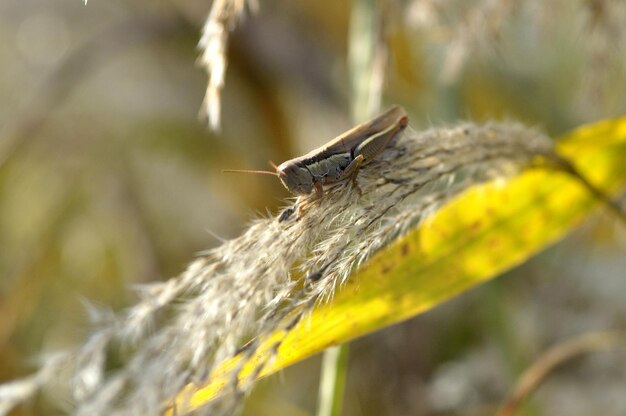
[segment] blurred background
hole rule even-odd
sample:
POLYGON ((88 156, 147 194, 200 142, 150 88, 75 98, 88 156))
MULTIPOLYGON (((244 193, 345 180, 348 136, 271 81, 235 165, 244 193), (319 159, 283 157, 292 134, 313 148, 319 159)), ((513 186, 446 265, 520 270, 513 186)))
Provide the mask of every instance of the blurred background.
MULTIPOLYGON (((0 382, 30 374, 40 356, 80 343, 91 328, 85 302, 118 311, 134 301, 132 286, 177 275, 197 253, 238 235, 253 217, 277 212, 287 194, 277 181, 265 176, 223 175, 221 169, 264 169, 316 147, 351 126, 347 39, 353 3, 342 1, 260 1, 260 11, 241 20, 230 39, 220 132, 211 132, 199 115, 207 78, 197 63, 197 42, 211 2, 195 0, 91 0, 86 7, 80 0, 2 0, 0 12, 0 382)), ((455 124, 459 120, 515 119, 557 136, 582 123, 626 114, 626 3, 620 0, 471 1, 383 0, 387 52, 383 106, 397 103, 408 109, 414 129, 455 124)), ((593 217, 569 237, 511 272, 426 314, 352 343, 344 415, 491 415, 521 372, 548 346, 588 331, 626 328, 626 229, 605 211, 593 217)), ((614 351, 591 355, 567 364, 549 378, 523 410, 526 415, 626 415, 626 352, 614 351)), ((316 403, 320 358, 315 357, 261 383, 246 403, 245 415, 311 415, 316 403)), ((63 414, 45 395, 18 414, 63 414)))

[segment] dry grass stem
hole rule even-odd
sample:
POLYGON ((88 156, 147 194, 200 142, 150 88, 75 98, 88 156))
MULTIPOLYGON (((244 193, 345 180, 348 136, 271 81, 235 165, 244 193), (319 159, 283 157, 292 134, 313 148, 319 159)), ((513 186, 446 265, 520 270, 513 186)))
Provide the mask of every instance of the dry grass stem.
MULTIPOLYGON (((70 369, 74 414, 143 415, 160 414, 167 403, 188 383, 203 384, 214 367, 249 343, 242 353, 248 357, 268 334, 281 329, 286 333, 319 302, 327 302, 353 271, 378 250, 420 223, 447 201, 474 184, 509 175, 551 154, 552 144, 549 138, 535 131, 516 124, 489 124, 481 126, 467 123, 449 129, 433 129, 419 133, 408 129, 397 142, 361 170, 357 180, 363 195, 355 191, 349 181, 328 188, 322 199, 314 202, 300 198, 300 216, 293 207, 277 217, 257 219, 243 235, 204 253, 179 276, 141 289, 139 302, 118 316, 100 315, 100 327, 84 344, 61 360, 47 361, 37 375, 23 382, 30 387, 26 394, 16 394, 17 385, 0 387, 0 397, 4 403, 13 403, 28 396, 41 387, 56 380, 61 368, 70 369), (116 351, 114 360, 124 359, 122 364, 112 369, 111 351, 116 351)), ((240 401, 240 395, 224 395, 206 410, 207 414, 230 414, 240 401)), ((253 377, 239 381, 236 369, 232 375, 231 392, 247 392, 253 384, 253 377)), ((265 355, 270 360, 280 344, 280 339, 265 355)))
POLYGON ((227 65, 227 60, 226 56, 229 32, 234 29, 238 19, 242 18, 247 6, 256 10, 258 4, 253 0, 214 0, 208 17, 204 25, 201 38, 198 45, 202 51, 199 61, 206 71, 209 77, 202 107, 202 111, 208 119, 210 127, 215 130, 219 130, 221 115, 221 91, 224 85, 225 74, 227 65))
POLYGON ((626 333, 622 331, 605 331, 607 332, 590 333, 584 334, 556 345, 540 356, 522 375, 514 388, 506 399, 497 416, 511 416, 515 414, 521 405, 541 384, 544 380, 560 366, 573 359, 586 354, 622 348, 626 348, 626 333))

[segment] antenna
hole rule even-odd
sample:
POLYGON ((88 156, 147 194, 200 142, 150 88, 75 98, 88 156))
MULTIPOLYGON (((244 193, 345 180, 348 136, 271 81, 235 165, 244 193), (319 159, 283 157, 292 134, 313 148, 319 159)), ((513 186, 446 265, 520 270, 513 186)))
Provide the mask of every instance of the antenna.
POLYGON ((222 170, 222 173, 246 173, 259 174, 263 174, 275 176, 278 176, 278 173, 270 171, 258 170, 241 170, 225 169, 227 170, 222 170))

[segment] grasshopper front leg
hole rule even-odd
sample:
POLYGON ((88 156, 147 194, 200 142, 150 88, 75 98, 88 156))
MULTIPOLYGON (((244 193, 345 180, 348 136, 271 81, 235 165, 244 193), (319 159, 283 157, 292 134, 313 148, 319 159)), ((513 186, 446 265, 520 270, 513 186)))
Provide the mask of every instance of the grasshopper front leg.
POLYGON ((320 180, 314 180, 313 183, 314 195, 306 200, 301 196, 298 200, 296 212, 296 219, 300 219, 306 207, 318 201, 322 198, 324 193, 322 183, 320 180))

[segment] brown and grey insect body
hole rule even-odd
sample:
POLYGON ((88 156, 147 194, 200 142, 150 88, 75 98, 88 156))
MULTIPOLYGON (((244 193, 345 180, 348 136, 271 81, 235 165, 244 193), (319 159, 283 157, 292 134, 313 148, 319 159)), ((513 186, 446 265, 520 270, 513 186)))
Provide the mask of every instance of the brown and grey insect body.
POLYGON ((398 137, 408 124, 408 117, 402 108, 395 106, 368 122, 359 125, 337 137, 323 147, 314 150, 300 157, 286 161, 277 167, 277 175, 285 187, 292 193, 296 195, 307 195, 314 191, 319 198, 323 193, 323 185, 329 185, 343 180, 350 179, 354 182, 361 166, 369 162, 384 150, 394 138, 398 137))
POLYGON ((302 156, 284 162, 276 168, 276 172, 260 171, 242 171, 228 170, 224 172, 244 172, 276 175, 288 191, 296 195, 309 195, 314 191, 318 198, 323 195, 323 186, 332 184, 347 179, 351 179, 356 187, 356 177, 361 166, 369 162, 384 150, 408 125, 408 118, 404 110, 400 106, 395 106, 369 121, 361 124, 342 134, 325 145, 302 156))

